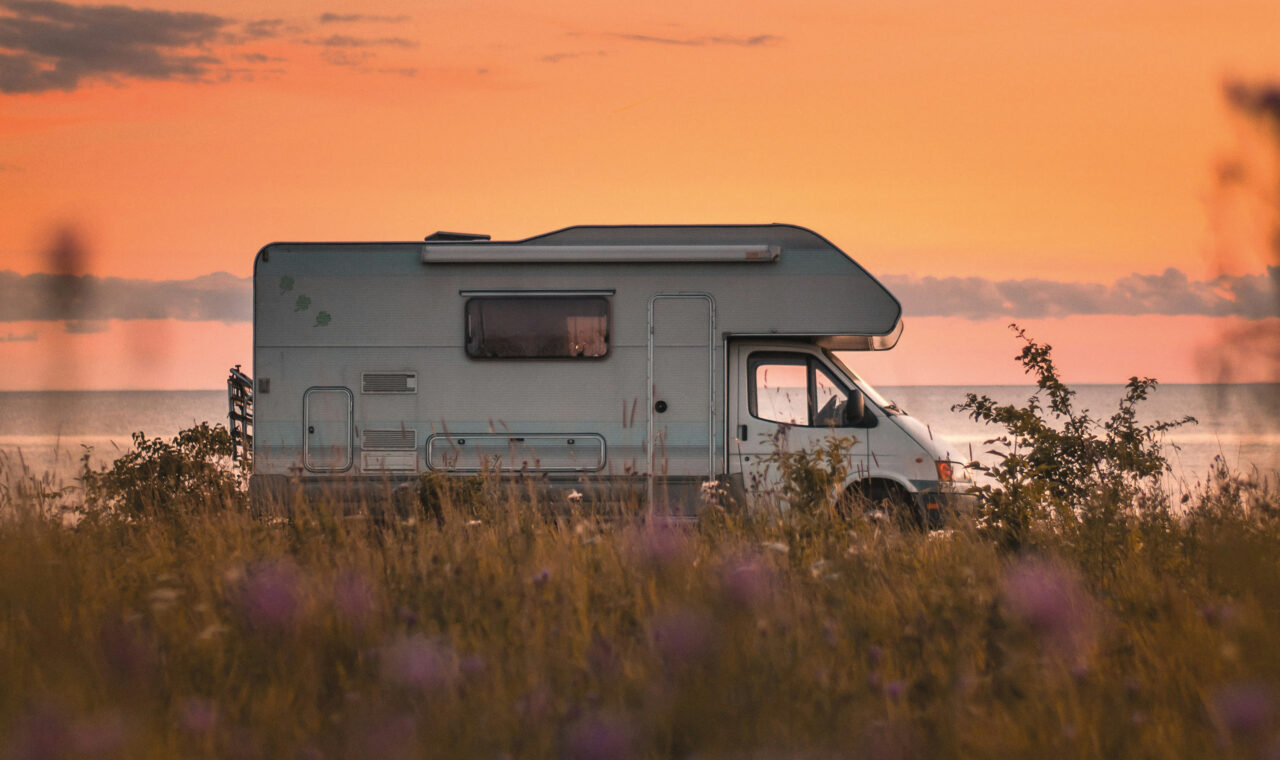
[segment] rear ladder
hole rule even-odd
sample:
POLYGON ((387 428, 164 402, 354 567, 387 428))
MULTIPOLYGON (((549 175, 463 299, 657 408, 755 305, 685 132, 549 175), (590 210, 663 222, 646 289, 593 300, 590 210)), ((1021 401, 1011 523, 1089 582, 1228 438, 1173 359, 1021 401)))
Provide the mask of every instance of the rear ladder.
POLYGON ((237 364, 230 370, 227 382, 229 410, 228 414, 230 434, 233 446, 233 457, 238 463, 247 464, 251 463, 253 432, 253 380, 241 371, 241 365, 237 364))

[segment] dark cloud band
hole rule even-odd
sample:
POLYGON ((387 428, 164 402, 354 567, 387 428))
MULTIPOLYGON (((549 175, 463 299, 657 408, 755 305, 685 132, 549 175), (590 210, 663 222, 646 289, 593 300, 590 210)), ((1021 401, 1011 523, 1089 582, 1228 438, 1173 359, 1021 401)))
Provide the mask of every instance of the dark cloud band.
POLYGON ((220 321, 225 323, 246 322, 252 319, 251 279, 216 273, 188 280, 166 281, 46 274, 20 275, 11 271, 0 271, 0 322, 49 321, 64 321, 77 332, 91 332, 93 323, 105 320, 172 319, 187 321, 220 321))
MULTIPOLYGON (((282 19, 273 18, 242 21, 207 13, 134 8, 122 5, 75 5, 57 0, 0 0, 0 94, 38 93, 53 90, 71 91, 91 81, 104 81, 119 85, 134 80, 224 81, 254 73, 228 67, 213 51, 218 45, 237 45, 280 37, 300 31, 282 19)), ((252 62, 260 62, 251 55, 237 57, 252 62)))
POLYGON ((118 79, 123 78, 162 80, 204 78, 218 61, 203 48, 233 23, 230 19, 204 13, 136 9, 118 5, 74 5, 53 0, 0 0, 0 47, 9 52, 0 55, 0 92, 21 93, 74 89, 86 78, 118 79))
POLYGON ((1170 268, 1157 275, 1132 274, 1110 285, 1033 279, 1019 280, 992 280, 984 278, 887 276, 881 279, 903 302, 904 313, 911 316, 949 316, 975 320, 1002 317, 1038 318, 1088 314, 1125 315, 1184 315, 1229 316, 1257 319, 1280 316, 1280 267, 1269 267, 1265 274, 1220 277, 1207 281, 1193 281, 1178 269, 1170 268))
MULTIPOLYGON (((1033 279, 1019 280, 991 280, 985 278, 886 276, 881 279, 902 302, 906 317, 938 316, 968 319, 1065 317, 1075 315, 1174 315, 1231 316, 1254 320, 1280 316, 1280 267, 1270 267, 1265 274, 1220 277, 1207 281, 1194 281, 1173 267, 1158 275, 1133 274, 1110 285, 1033 279)), ((103 320, 166 319, 193 321, 249 322, 252 318, 252 280, 220 272, 188 280, 166 281, 43 274, 20 275, 11 271, 0 271, 0 322, 63 321, 87 326, 103 320)))

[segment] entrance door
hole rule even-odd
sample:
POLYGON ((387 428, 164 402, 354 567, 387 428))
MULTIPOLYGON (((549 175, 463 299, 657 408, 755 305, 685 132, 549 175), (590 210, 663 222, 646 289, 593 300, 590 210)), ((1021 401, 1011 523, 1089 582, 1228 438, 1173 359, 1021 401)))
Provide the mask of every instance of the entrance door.
POLYGON ((304 394, 304 466, 308 471, 333 473, 347 471, 352 465, 353 396, 351 391, 345 387, 309 388, 304 394))
POLYGON ((650 482, 649 503, 656 511, 693 516, 696 512, 701 485, 713 476, 714 464, 713 432, 715 423, 713 383, 714 371, 714 301, 709 294, 658 294, 650 300, 649 321, 649 346, 648 451, 650 482))

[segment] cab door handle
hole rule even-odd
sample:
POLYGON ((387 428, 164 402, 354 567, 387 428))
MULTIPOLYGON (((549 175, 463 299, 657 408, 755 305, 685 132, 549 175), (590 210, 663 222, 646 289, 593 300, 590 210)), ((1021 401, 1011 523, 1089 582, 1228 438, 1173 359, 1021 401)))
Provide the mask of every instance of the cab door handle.
POLYGON ((739 440, 746 442, 748 434, 748 429, 746 424, 741 424, 739 428, 739 440))

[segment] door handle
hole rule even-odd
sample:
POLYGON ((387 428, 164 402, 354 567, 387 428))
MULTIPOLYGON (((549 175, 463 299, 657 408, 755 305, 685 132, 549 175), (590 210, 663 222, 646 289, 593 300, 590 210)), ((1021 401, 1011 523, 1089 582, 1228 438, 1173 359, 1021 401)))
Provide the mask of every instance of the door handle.
POLYGON ((308 433, 310 434, 314 434, 315 430, 314 426, 308 426, 308 433))
POLYGON ((739 427, 739 440, 745 442, 747 439, 748 433, 748 429, 746 424, 741 424, 739 427))

